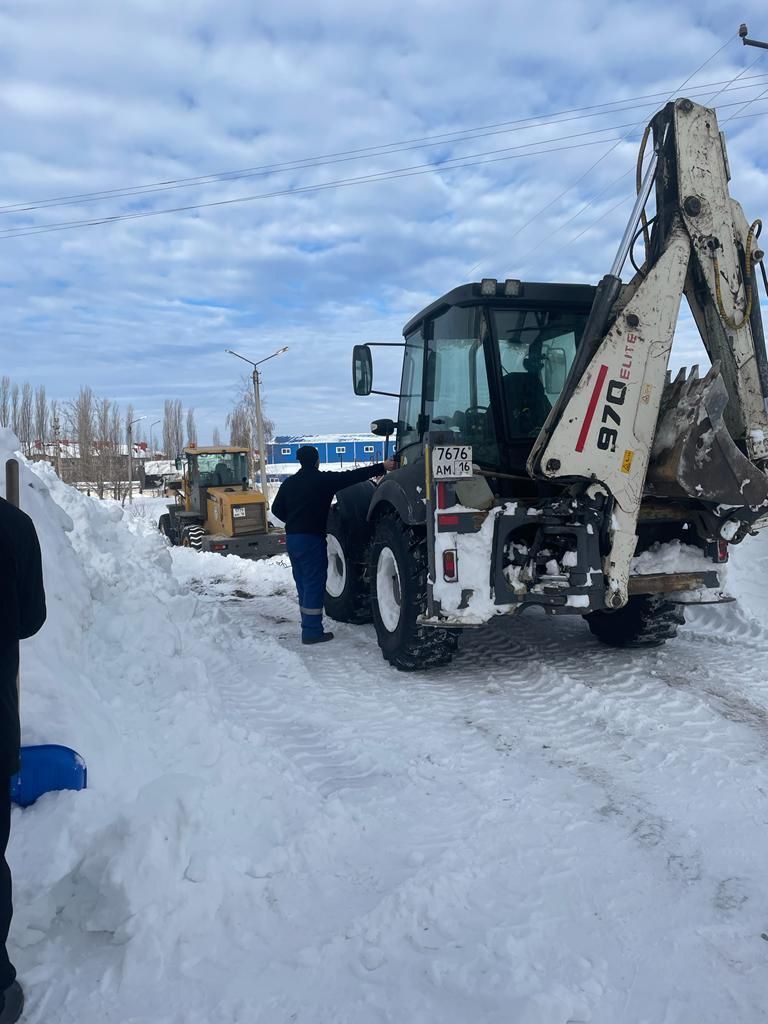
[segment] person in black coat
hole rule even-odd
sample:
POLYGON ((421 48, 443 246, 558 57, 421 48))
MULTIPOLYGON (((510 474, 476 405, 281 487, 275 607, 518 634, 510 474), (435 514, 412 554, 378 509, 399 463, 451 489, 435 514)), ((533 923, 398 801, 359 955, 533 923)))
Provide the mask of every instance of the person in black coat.
POLYGON ((23 1007, 23 993, 16 979, 16 972, 8 957, 6 946, 12 915, 12 883, 10 869, 5 857, 10 831, 11 808, 10 778, 19 768, 20 728, 17 680, 19 664, 19 641, 36 634, 46 619, 46 609, 40 548, 34 525, 27 515, 0 497, 0 1024, 12 1024, 20 1017, 23 1007))
POLYGON ((298 449, 297 458, 301 465, 300 471, 283 482, 272 506, 273 514, 286 524, 286 545, 298 594, 301 618, 302 644, 316 644, 333 639, 333 632, 324 632, 322 618, 328 564, 326 540, 327 520, 333 497, 339 490, 380 475, 395 468, 394 460, 352 470, 339 472, 320 472, 319 467, 319 453, 315 447, 307 445, 298 449))

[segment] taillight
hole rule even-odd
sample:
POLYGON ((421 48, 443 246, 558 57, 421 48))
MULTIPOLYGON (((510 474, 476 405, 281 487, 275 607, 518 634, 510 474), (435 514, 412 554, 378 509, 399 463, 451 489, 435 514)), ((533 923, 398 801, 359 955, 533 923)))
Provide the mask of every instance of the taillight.
POLYGON ((442 557, 443 563, 443 577, 446 582, 454 582, 458 580, 457 558, 457 554, 455 549, 444 550, 442 557))
POLYGON ((729 541, 720 537, 717 541, 709 542, 706 546, 706 554, 714 562, 718 564, 722 564, 729 561, 729 541))
POLYGON ((210 544, 210 550, 214 552, 219 552, 227 550, 228 546, 226 543, 214 543, 216 542, 210 544))
POLYGON ((445 482, 438 482, 436 488, 436 506, 439 510, 447 507, 447 488, 445 482))
POLYGON ((459 519, 459 514, 439 514, 437 518, 438 520, 438 529, 442 530, 458 528, 460 520, 459 519))

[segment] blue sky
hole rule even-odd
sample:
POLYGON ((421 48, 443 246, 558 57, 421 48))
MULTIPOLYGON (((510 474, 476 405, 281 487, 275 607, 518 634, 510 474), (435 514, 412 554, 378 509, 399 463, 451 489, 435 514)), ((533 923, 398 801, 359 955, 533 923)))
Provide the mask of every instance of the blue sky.
MULTIPOLYGON (((480 154, 538 143, 550 153, 453 168, 389 180, 29 236, 0 237, 3 373, 47 387, 51 397, 69 398, 83 383, 155 420, 165 397, 196 407, 202 440, 223 424, 242 371, 225 347, 257 359, 286 344, 290 351, 264 368, 268 411, 280 433, 355 430, 392 411, 389 399, 356 399, 350 392, 350 349, 359 340, 398 340, 403 323, 418 309, 454 285, 485 276, 596 282, 608 269, 630 208, 637 144, 643 124, 662 102, 629 100, 651 94, 670 94, 730 37, 732 42, 683 89, 704 102, 734 75, 768 75, 768 52, 743 47, 734 34, 745 19, 753 35, 768 39, 768 10, 762 0, 674 2, 515 2, 404 0, 375 5, 343 0, 265 5, 239 0, 211 2, 0 0, 0 206, 309 159, 623 100, 633 108, 522 130, 519 124, 482 137, 446 140, 428 148, 361 154, 341 162, 302 166, 182 189, 0 215, 0 230, 227 200, 450 160, 469 163, 480 154), (564 195, 618 137, 625 140, 564 195)), ((767 117, 737 118, 727 127, 734 193, 751 219, 768 213, 767 117)), ((753 102, 744 114, 768 113, 768 77, 717 98, 718 105, 753 102)), ((680 365, 701 354, 689 319, 679 329, 675 362, 680 365)), ((379 363, 378 386, 396 385, 395 366, 379 363)), ((721 121, 740 109, 723 106, 721 121)))

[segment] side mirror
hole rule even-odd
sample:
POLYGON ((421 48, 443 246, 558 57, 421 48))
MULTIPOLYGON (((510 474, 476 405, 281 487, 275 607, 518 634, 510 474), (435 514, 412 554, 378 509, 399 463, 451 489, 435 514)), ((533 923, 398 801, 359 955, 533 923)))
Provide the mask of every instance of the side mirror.
POLYGON ((370 428, 373 435, 387 438, 392 436, 395 433, 396 425, 394 421, 390 419, 380 419, 372 422, 370 428))
POLYGON ((178 471, 183 469, 183 462, 181 456, 177 456, 175 459, 175 467, 178 471))
POLYGON ((567 363, 565 351, 561 348, 552 348, 547 351, 544 362, 544 386, 547 393, 552 395, 561 393, 565 384, 567 373, 567 363))
POLYGON ((367 345, 355 345, 353 351, 353 385, 354 393, 359 396, 367 396, 371 394, 373 382, 373 370, 372 355, 370 349, 367 345))

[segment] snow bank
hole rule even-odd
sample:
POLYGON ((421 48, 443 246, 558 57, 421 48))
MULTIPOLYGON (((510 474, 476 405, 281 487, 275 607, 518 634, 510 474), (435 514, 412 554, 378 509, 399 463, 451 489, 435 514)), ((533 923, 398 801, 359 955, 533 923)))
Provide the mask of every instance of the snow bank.
MULTIPOLYGON (((371 627, 338 626, 339 640, 318 650, 299 647, 290 570, 280 559, 261 564, 167 548, 153 526, 162 502, 143 501, 132 511, 90 499, 62 485, 46 466, 22 467, 22 505, 35 519, 43 546, 50 618, 41 635, 23 646, 22 697, 25 740, 74 745, 88 760, 90 790, 49 795, 14 816, 11 855, 17 888, 11 949, 28 995, 27 1024, 237 1024, 430 1022, 499 1024, 632 1023, 667 1020, 751 1024, 764 1016, 766 805, 762 773, 766 736, 764 657, 768 534, 734 551, 733 582, 744 608, 695 609, 680 640, 656 651, 625 653, 596 647, 583 624, 530 615, 466 633, 463 652, 445 673, 403 677, 382 662, 371 627)), ((8 456, 16 441, 0 432, 0 451, 8 456)))
MULTIPOLYGON (((16 882, 12 952, 28 993, 31 1019, 60 1020, 46 1000, 46 989, 71 974, 73 962, 83 961, 83 971, 109 970, 103 984, 122 995, 124 1018, 137 1019, 210 1021, 200 989, 180 1015, 145 1001, 153 983, 160 994, 164 972, 202 961, 200 985, 214 968, 204 965, 217 934, 246 929, 263 887, 251 875, 276 838, 273 802, 281 800, 281 777, 250 731, 221 715, 217 673, 226 674, 226 659, 216 647, 216 607, 202 607, 198 594, 174 580, 170 551, 152 523, 111 503, 99 503, 62 484, 49 466, 21 464, 21 505, 34 519, 42 546, 49 618, 40 635, 22 645, 21 694, 24 743, 55 742, 74 747, 86 758, 90 788, 82 793, 48 794, 29 810, 14 810, 10 858, 16 882), (80 949, 69 948, 74 933, 80 949)), ((4 462, 17 448, 14 436, 1 431, 0 454, 4 462)), ((269 641, 263 640, 261 667, 254 666, 254 679, 270 666, 269 641)), ((75 1019, 94 1022, 106 1018, 97 1010, 89 1015, 84 1004, 75 1019)), ((283 675, 291 676, 291 656, 281 658, 283 675)), ((82 1000, 90 982, 81 982, 78 1000, 82 1000)))

